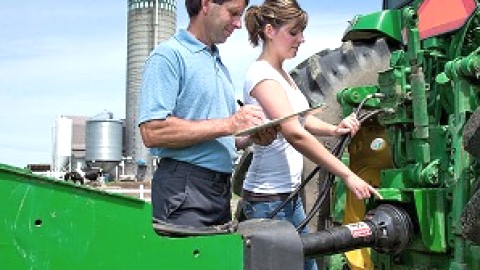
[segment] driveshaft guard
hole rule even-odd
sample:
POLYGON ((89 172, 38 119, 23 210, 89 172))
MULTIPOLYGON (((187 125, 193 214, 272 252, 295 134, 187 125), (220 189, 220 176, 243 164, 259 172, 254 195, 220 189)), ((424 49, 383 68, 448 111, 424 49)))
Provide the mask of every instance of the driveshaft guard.
POLYGON ((280 220, 260 219, 253 219, 240 223, 238 227, 238 232, 244 237, 244 260, 245 270, 301 270, 304 266, 304 257, 302 243, 298 234, 292 224, 287 221, 280 220))

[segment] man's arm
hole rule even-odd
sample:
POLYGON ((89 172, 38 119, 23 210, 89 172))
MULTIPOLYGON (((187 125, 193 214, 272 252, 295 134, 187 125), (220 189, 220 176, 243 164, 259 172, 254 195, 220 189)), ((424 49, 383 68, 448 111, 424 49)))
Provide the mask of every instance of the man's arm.
POLYGON ((248 105, 243 107, 233 115, 227 118, 206 120, 197 120, 195 121, 182 119, 172 116, 162 120, 152 120, 145 122, 140 125, 140 132, 145 146, 149 148, 159 147, 170 148, 180 148, 187 147, 205 141, 214 139, 218 137, 227 136, 231 135, 241 130, 263 123, 264 115, 260 107, 252 105, 248 105))
POLYGON ((153 120, 140 124, 140 132, 145 146, 149 148, 159 147, 166 148, 181 148, 190 146, 201 142, 228 135, 232 133, 232 125, 225 119, 206 120, 198 121, 191 121, 173 117, 168 117, 164 120, 153 120))

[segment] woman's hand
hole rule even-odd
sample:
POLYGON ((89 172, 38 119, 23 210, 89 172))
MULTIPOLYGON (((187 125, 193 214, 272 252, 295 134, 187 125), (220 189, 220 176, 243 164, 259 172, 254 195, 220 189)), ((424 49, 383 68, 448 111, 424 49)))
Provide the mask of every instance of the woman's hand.
POLYGON ((334 131, 334 136, 340 136, 345 134, 350 133, 352 137, 357 133, 360 128, 360 123, 357 118, 355 113, 352 113, 347 117, 342 120, 337 126, 337 127, 334 131))
POLYGON ((353 193, 356 197, 358 200, 370 198, 372 194, 377 198, 379 199, 383 199, 383 198, 377 190, 359 177, 355 174, 351 174, 350 176, 345 179, 344 180, 344 181, 346 185, 353 193))

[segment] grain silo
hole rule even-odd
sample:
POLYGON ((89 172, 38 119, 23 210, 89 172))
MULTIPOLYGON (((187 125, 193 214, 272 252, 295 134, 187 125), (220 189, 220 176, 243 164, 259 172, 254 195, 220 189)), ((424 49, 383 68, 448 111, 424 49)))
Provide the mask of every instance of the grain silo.
POLYGON ((53 145, 53 167, 55 172, 62 172, 69 171, 71 166, 72 142, 72 119, 62 116, 61 116, 56 119, 55 124, 53 136, 54 136, 53 145))
POLYGON ((121 161, 122 155, 122 121, 110 119, 91 119, 86 121, 85 140, 85 160, 88 166, 101 168, 103 172, 110 173, 115 166, 121 161))
POLYGON ((136 177, 138 180, 151 179, 152 171, 152 161, 148 151, 144 146, 136 123, 138 116, 138 106, 142 74, 145 61, 151 51, 158 43, 167 39, 174 34, 176 27, 176 0, 128 0, 128 31, 127 54, 127 73, 126 112, 125 149, 127 158, 125 166, 126 171, 125 173, 136 177))

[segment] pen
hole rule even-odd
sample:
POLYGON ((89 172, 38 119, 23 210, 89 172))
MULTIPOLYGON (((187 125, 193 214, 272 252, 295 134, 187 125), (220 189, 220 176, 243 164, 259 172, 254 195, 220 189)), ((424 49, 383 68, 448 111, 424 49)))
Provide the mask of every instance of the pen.
POLYGON ((237 103, 240 107, 244 106, 244 103, 240 100, 237 99, 237 103))

